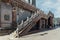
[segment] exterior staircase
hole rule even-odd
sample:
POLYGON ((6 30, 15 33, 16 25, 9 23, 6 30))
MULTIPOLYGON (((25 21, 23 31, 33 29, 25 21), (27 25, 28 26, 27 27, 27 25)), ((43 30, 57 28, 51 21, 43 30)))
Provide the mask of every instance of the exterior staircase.
MULTIPOLYGON (((30 29, 36 25, 36 22, 40 20, 40 14, 39 13, 36 13, 32 14, 30 18, 28 16, 27 19, 25 22, 22 20, 20 25, 18 25, 17 29, 11 34, 9 34, 15 37, 23 36, 23 35, 27 34, 28 31, 30 31, 30 29)), ((17 6, 18 1, 14 0, 12 0, 12 3, 16 3, 17 6)))
POLYGON ((40 20, 40 14, 36 13, 35 14, 30 17, 31 18, 27 17, 27 19, 24 23, 22 19, 22 21, 20 25, 19 24, 16 30, 17 31, 15 31, 11 34, 15 37, 23 36, 24 35, 28 33, 28 30, 29 32, 31 28, 35 26, 37 21, 40 20))
POLYGON ((22 24, 21 22, 22 26, 19 25, 18 28, 19 35, 21 36, 28 33, 29 30, 36 25, 36 23, 39 19, 37 18, 41 16, 40 15, 36 13, 35 14, 30 17, 32 18, 28 18, 27 16, 27 20, 22 24), (19 28, 20 28, 20 29, 19 30, 19 28))

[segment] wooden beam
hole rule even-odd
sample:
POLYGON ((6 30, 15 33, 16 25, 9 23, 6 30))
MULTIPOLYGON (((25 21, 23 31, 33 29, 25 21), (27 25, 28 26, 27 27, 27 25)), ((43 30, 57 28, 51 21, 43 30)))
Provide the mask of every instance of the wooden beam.
POLYGON ((12 14, 12 27, 17 27, 16 18, 16 9, 17 8, 13 7, 12 14))
POLYGON ((12 0, 9 2, 13 5, 11 6, 16 5, 18 7, 28 10, 34 12, 38 9, 33 6, 20 0, 12 0))

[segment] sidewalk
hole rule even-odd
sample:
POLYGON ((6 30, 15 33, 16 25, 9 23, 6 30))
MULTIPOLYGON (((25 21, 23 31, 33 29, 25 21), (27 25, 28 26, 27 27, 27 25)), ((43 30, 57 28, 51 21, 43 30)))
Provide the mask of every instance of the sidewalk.
POLYGON ((57 28, 55 29, 43 32, 39 32, 39 33, 32 34, 18 38, 14 38, 13 36, 13 39, 10 35, 4 36, 0 36, 0 40, 60 40, 60 28, 57 28))
POLYGON ((60 40, 60 28, 58 28, 56 29, 43 32, 41 32, 34 34, 29 35, 21 37, 19 40, 60 40))

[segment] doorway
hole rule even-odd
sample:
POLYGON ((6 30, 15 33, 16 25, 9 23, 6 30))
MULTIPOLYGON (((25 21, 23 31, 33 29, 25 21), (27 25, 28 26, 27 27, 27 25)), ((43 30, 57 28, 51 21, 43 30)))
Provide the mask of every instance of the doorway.
POLYGON ((52 25, 52 19, 51 15, 48 19, 48 27, 49 29, 52 25))
POLYGON ((46 27, 46 19, 42 18, 41 19, 41 29, 45 29, 46 27))
POLYGON ((32 31, 39 30, 40 26, 40 19, 36 24, 30 31, 32 31))

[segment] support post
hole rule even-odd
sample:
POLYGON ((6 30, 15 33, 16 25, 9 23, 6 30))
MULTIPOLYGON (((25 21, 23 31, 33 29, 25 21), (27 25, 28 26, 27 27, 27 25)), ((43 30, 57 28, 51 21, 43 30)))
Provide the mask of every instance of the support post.
POLYGON ((16 18, 16 7, 13 7, 12 14, 12 27, 16 28, 17 27, 16 18))
POLYGON ((41 20, 40 18, 39 25, 39 29, 41 29, 41 20))

